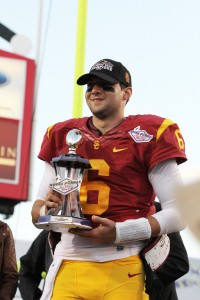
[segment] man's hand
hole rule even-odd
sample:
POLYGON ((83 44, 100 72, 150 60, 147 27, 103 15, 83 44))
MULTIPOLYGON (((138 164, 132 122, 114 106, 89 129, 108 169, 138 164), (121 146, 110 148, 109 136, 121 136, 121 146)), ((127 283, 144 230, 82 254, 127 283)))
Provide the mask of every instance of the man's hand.
POLYGON ((34 202, 31 213, 32 215, 32 220, 33 224, 35 224, 40 216, 40 211, 44 206, 45 208, 45 214, 47 214, 50 209, 55 209, 59 207, 62 203, 61 195, 50 189, 47 194, 45 198, 46 199, 38 199, 34 202))
POLYGON ((47 213, 50 209, 54 209, 53 210, 57 208, 62 205, 62 195, 56 192, 51 189, 50 189, 47 194, 45 198, 45 206, 47 213))
POLYGON ((87 230, 78 228, 73 228, 69 230, 69 233, 71 233, 90 240, 95 243, 105 243, 114 242, 116 238, 116 235, 115 222, 106 218, 102 218, 97 216, 92 216, 92 221, 97 224, 99 224, 97 227, 91 230, 87 230))

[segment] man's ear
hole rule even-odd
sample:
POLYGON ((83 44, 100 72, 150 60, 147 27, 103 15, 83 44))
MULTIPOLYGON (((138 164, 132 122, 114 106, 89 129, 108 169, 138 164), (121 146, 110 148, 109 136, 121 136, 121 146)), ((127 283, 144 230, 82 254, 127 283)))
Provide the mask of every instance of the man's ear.
POLYGON ((130 87, 126 87, 128 88, 124 88, 123 91, 124 92, 123 99, 124 100, 128 101, 132 95, 132 88, 130 87))

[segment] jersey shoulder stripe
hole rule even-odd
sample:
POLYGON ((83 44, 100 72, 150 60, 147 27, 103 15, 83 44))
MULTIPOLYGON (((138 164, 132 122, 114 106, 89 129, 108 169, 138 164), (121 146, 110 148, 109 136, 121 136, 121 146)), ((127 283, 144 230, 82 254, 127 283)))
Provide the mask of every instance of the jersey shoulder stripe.
POLYGON ((175 124, 172 120, 168 119, 164 119, 164 120, 161 124, 157 131, 156 138, 156 142, 157 142, 164 131, 171 125, 175 124))
POLYGON ((51 131, 55 124, 52 125, 47 128, 47 137, 49 140, 50 135, 50 131, 51 131))

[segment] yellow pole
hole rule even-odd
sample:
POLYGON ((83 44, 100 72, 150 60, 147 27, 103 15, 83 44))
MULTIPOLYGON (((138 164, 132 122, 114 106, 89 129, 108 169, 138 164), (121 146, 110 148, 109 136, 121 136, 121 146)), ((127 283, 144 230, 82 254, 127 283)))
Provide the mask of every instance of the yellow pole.
POLYGON ((75 79, 74 89, 73 110, 73 117, 77 118, 82 116, 83 96, 83 88, 82 86, 78 86, 76 83, 77 78, 84 73, 84 65, 85 53, 86 35, 86 31, 87 9, 87 0, 78 0, 78 6, 77 27, 76 46, 75 67, 75 79))

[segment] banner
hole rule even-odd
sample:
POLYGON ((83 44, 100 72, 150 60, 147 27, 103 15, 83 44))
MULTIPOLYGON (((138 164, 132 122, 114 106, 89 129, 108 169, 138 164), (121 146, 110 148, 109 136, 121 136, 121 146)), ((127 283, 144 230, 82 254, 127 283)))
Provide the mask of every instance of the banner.
POLYGON ((34 88, 35 66, 35 62, 32 60, 22 56, 0 50, 0 200, 5 199, 21 201, 26 201, 28 197, 29 176, 30 158, 31 135, 33 111, 34 88))

